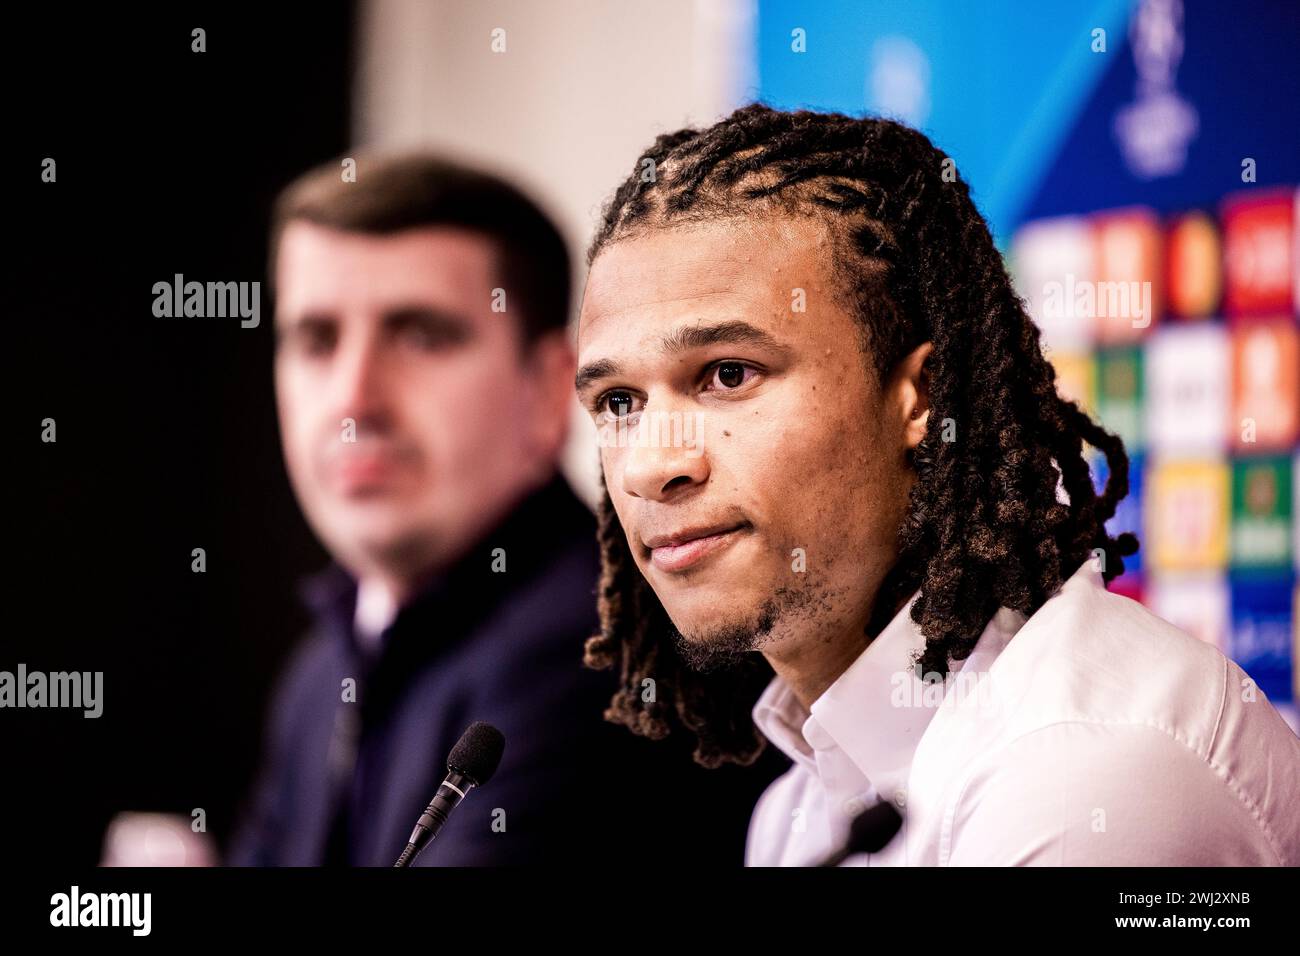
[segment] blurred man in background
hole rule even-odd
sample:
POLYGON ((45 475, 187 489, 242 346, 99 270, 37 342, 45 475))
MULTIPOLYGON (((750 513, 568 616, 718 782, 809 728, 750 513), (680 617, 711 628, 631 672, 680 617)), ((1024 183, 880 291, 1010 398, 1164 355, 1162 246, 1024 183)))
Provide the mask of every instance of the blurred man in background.
POLYGON ((275 377, 284 454, 293 488, 312 527, 336 561, 306 589, 317 624, 275 693, 262 778, 227 860, 237 865, 391 865, 446 771, 446 756, 471 721, 489 721, 507 738, 504 760, 491 783, 462 806, 418 862, 441 865, 604 861, 630 850, 641 855, 687 850, 697 862, 741 863, 747 808, 767 781, 754 772, 715 782, 684 758, 646 764, 649 755, 600 718, 616 685, 581 667, 583 640, 595 625, 593 595, 599 568, 594 519, 556 470, 569 419, 574 358, 566 326, 570 301, 570 264, 562 237, 532 202, 498 179, 426 155, 407 156, 322 167, 289 186, 276 205, 271 228, 271 271, 277 300, 275 377))

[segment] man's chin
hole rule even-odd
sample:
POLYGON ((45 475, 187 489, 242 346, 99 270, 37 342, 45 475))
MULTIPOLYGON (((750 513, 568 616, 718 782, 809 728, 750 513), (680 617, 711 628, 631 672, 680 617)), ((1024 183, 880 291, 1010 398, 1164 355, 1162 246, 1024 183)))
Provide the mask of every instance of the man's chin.
POLYGON ((352 520, 335 522, 328 536, 322 536, 331 552, 337 557, 346 555, 365 566, 415 569, 433 561, 435 551, 430 546, 439 536, 425 529, 416 530, 411 528, 409 515, 402 516, 403 520, 388 520, 388 516, 373 515, 371 520, 356 520, 356 516, 349 516, 352 520))
POLYGON ((703 673, 734 667, 757 650, 772 631, 776 623, 778 610, 776 602, 769 599, 750 620, 725 622, 693 627, 685 633, 673 625, 672 637, 679 656, 691 669, 703 673))

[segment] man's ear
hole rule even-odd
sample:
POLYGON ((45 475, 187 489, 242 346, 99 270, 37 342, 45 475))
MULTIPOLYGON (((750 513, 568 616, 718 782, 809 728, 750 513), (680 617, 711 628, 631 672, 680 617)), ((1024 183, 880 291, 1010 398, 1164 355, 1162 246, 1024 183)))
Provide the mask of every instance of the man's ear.
POLYGON ((904 434, 905 448, 910 450, 917 447, 926 434, 930 412, 930 380, 928 364, 933 351, 933 343, 928 341, 916 348, 901 360, 895 370, 893 379, 904 424, 904 434))
POLYGON ((573 380, 576 369, 576 354, 567 329, 558 329, 541 334, 530 346, 526 361, 529 373, 534 385, 536 405, 533 420, 532 436, 535 450, 541 458, 547 459, 546 464, 553 464, 561 453, 568 431, 571 409, 574 399, 573 380))

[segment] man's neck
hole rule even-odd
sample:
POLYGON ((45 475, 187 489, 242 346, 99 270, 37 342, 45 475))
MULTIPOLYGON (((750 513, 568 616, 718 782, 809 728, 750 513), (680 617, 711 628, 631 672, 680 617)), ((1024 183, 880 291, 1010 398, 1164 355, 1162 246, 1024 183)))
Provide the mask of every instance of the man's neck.
MULTIPOLYGON (((791 649, 775 649, 762 651, 777 675, 786 683, 805 710, 810 710, 813 703, 857 660, 877 635, 866 633, 869 618, 858 620, 833 639, 806 641, 791 649)), ((908 598, 904 597, 889 612, 886 623, 904 607, 908 598)))
POLYGON ((865 649, 869 641, 860 627, 855 627, 828 643, 816 642, 814 646, 804 646, 786 654, 764 651, 765 655, 777 675, 786 683, 805 710, 810 710, 812 703, 820 697, 865 649))

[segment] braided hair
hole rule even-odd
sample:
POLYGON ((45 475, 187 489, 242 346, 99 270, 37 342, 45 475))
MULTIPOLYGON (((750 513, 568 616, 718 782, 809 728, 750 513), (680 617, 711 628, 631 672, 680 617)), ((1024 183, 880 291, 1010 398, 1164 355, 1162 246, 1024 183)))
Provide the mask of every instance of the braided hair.
MULTIPOLYGON (((867 632, 874 636, 918 588, 909 616, 926 638, 918 669, 926 675, 947 676, 950 662, 965 660, 999 606, 1032 615, 1089 556, 1097 560, 1108 583, 1139 546, 1133 533, 1110 537, 1104 526, 1128 491, 1128 459, 1121 440, 1095 423, 1077 404, 1058 395, 1052 366, 984 221, 950 159, 921 133, 894 121, 806 111, 782 111, 752 103, 705 129, 689 128, 659 136, 609 201, 588 252, 588 266, 607 245, 648 231, 724 217, 811 216, 827 224, 833 239, 835 281, 863 325, 863 341, 880 380, 907 354, 928 340, 929 416, 924 439, 907 456, 916 476, 898 535, 898 558, 880 586, 867 632), (1104 490, 1098 496, 1082 451, 1085 442, 1104 453, 1110 473, 1104 490)), ((598 589, 600 632, 587 640, 584 662, 595 669, 620 667, 622 679, 604 718, 654 740, 682 730, 695 736, 694 760, 705 767, 753 763, 766 744, 751 720, 752 705, 774 671, 757 652, 722 672, 696 673, 679 657, 666 611, 637 567, 604 484, 598 512, 602 571, 598 589)))

